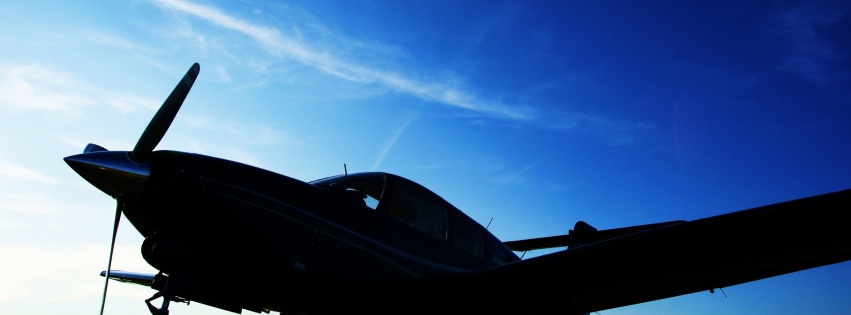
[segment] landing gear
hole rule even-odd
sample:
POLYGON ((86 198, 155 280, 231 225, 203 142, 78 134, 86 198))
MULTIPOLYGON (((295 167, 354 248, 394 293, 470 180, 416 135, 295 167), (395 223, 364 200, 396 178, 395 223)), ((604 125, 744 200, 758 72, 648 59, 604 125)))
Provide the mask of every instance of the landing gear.
POLYGON ((169 313, 168 307, 171 301, 189 304, 188 300, 168 294, 159 291, 150 298, 145 300, 146 303, 152 315, 168 315, 169 313), (159 308, 157 308, 151 304, 151 301, 161 297, 163 298, 162 306, 159 308))

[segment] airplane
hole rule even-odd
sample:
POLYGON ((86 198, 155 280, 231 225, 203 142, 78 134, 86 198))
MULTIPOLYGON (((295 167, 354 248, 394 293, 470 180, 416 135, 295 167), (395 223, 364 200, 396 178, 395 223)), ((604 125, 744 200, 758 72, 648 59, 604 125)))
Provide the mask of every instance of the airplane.
POLYGON ((155 149, 175 117, 199 73, 200 65, 194 63, 159 109, 131 151, 111 151, 91 143, 81 153, 63 158, 69 166, 88 182, 116 200, 113 234, 101 305, 102 314, 110 279, 147 286, 157 292, 145 302, 153 315, 167 315, 170 303, 196 302, 232 312, 278 312, 284 314, 582 314, 740 284, 851 259, 851 221, 844 213, 851 208, 851 189, 690 221, 675 221, 601 230, 579 220, 568 234, 504 242, 441 197, 413 181, 392 174, 379 172, 344 174, 307 182, 238 162, 192 153, 155 149), (140 246, 143 258, 158 271, 157 275, 111 270, 116 233, 122 213, 145 239, 140 246), (567 249, 523 260, 515 252, 562 247, 567 249), (152 304, 155 299, 163 299, 159 308, 152 304))

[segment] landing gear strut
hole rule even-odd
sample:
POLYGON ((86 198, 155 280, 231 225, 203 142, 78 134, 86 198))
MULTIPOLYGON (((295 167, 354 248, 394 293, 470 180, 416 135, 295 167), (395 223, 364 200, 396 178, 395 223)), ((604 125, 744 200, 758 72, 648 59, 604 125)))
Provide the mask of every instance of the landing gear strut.
POLYGON ((185 299, 168 294, 159 291, 150 298, 145 300, 146 303, 152 315, 168 315, 169 313, 168 307, 171 301, 189 304, 189 301, 185 299), (163 299, 162 306, 159 308, 157 308, 150 303, 150 302, 160 297, 164 298, 163 299))

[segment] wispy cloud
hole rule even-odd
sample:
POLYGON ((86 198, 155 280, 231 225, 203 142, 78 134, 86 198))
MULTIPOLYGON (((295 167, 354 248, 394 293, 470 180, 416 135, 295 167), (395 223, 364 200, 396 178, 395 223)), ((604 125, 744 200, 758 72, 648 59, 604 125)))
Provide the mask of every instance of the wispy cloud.
POLYGON ((26 167, 2 160, 0 160, 0 177, 6 177, 15 180, 19 180, 50 184, 55 184, 59 183, 59 180, 26 167))
POLYGON ((52 201, 48 195, 41 193, 8 193, 4 192, 0 194, 0 212, 10 213, 12 212, 42 215, 47 214, 58 213, 62 209, 64 209, 63 205, 52 201))
POLYGON ((31 65, 21 65, 9 68, 2 72, 0 79, 0 108, 6 108, 15 111, 43 110, 54 111, 71 111, 94 104, 95 100, 80 94, 72 93, 74 83, 70 76, 64 73, 51 70, 43 67, 31 65))
POLYGON ((407 116, 399 127, 395 131, 385 144, 381 150, 376 158, 375 162, 372 167, 373 171, 377 169, 383 161, 386 156, 390 151, 414 119, 415 119, 416 115, 412 114, 407 116))
MULTIPOLYGON (((0 256, 10 258, 0 260, 0 267, 4 270, 12 270, 16 272, 7 272, 0 275, 0 281, 4 284, 0 290, 0 302, 13 302, 17 301, 36 302, 78 301, 95 300, 103 289, 103 282, 92 276, 92 266, 102 266, 108 249, 105 245, 85 245, 75 244, 28 246, 9 244, 0 244, 0 256)), ((142 259, 125 259, 119 263, 122 268, 143 272, 152 272, 142 259)), ((116 257, 120 258, 138 256, 138 246, 128 246, 115 247, 116 257)), ((127 295, 121 286, 109 286, 110 296, 127 295)))
POLYGON ((189 115, 183 115, 181 121, 192 127, 212 131, 222 132, 240 139, 244 142, 260 145, 277 145, 282 143, 286 145, 295 146, 304 146, 304 141, 290 136, 282 130, 274 127, 257 123, 247 124, 217 120, 213 118, 189 115))
POLYGON ((474 28, 474 33, 471 34, 467 40, 468 45, 465 47, 460 55, 465 57, 473 54, 479 49, 483 42, 491 36, 498 27, 505 23, 505 20, 510 20, 513 13, 518 11, 517 4, 509 2, 502 2, 498 10, 482 19, 477 23, 478 27, 474 28))
MULTIPOLYGON (((360 49, 357 55, 369 55, 377 53, 371 49, 393 51, 381 45, 371 45, 336 34, 311 18, 306 25, 296 24, 289 28, 283 29, 262 25, 253 21, 236 17, 216 7, 182 0, 150 0, 166 10, 188 15, 211 23, 216 26, 241 34, 278 58, 285 58, 337 78, 358 84, 380 86, 393 91, 413 96, 422 100, 466 110, 471 113, 525 123, 547 129, 560 130, 600 138, 612 145, 627 145, 636 143, 646 129, 645 124, 579 113, 542 112, 535 107, 523 102, 507 103, 504 97, 483 97, 464 87, 464 79, 440 77, 423 79, 417 74, 404 73, 369 63, 373 58, 361 58, 367 61, 353 61, 351 49, 360 49), (301 28, 314 30, 321 35, 313 38, 301 28)), ((479 36, 483 36, 500 21, 498 14, 495 20, 485 23, 479 36)), ((383 159, 385 152, 379 155, 376 165, 383 159)), ((191 34, 193 38, 210 36, 191 34)))
POLYGON ((551 129, 590 135, 599 138, 611 145, 618 146, 635 144, 640 138, 653 129, 652 125, 645 123, 614 119, 598 116, 571 112, 556 115, 552 115, 547 123, 547 127, 551 129))
POLYGON ((118 93, 91 86, 82 80, 73 77, 64 72, 37 65, 16 65, 9 67, 0 67, 0 109, 5 109, 16 113, 30 111, 47 111, 60 112, 66 115, 79 115, 84 108, 101 105, 110 106, 122 112, 130 112, 139 107, 149 107, 154 108, 158 106, 157 102, 143 97, 128 94, 118 93))
POLYGON ((221 65, 217 65, 213 67, 214 72, 217 76, 219 81, 227 83, 232 82, 232 81, 231 77, 226 68, 221 65))
POLYGON ((518 182, 522 181, 523 175, 536 167, 545 160, 543 158, 538 160, 518 169, 511 173, 497 180, 502 184, 514 184, 518 182))
POLYGON ((813 6, 799 5, 780 12, 777 16, 778 23, 776 31, 780 37, 787 41, 786 50, 786 56, 780 69, 800 74, 808 80, 821 84, 829 83, 836 79, 850 76, 847 68, 836 64, 846 58, 845 52, 836 50, 836 41, 845 41, 848 35, 848 31, 842 23, 842 19, 851 12, 851 5, 840 5, 820 10, 813 6))
POLYGON ((306 140, 295 137, 281 128, 257 122, 247 123, 242 123, 203 116, 184 114, 178 121, 192 128, 206 136, 214 135, 215 141, 198 140, 206 137, 198 136, 174 134, 168 141, 176 149, 205 154, 209 154, 264 168, 265 164, 257 155, 249 153, 253 150, 246 150, 246 146, 255 146, 281 148, 299 148, 305 145, 306 140), (231 146, 227 143, 236 143, 231 146), (231 139, 225 141, 221 139, 231 139))
POLYGON ((127 52, 146 63, 151 65, 165 72, 169 72, 169 68, 156 60, 157 59, 150 58, 149 56, 161 53, 156 49, 142 45, 117 35, 94 32, 85 32, 80 36, 96 44, 107 47, 116 48, 127 52))
POLYGON ((311 48, 298 38, 285 35, 276 28, 259 25, 232 16, 215 7, 178 0, 152 0, 157 4, 164 8, 185 13, 207 21, 226 29, 232 30, 247 36, 278 56, 292 59, 328 74, 346 80, 366 84, 380 84, 400 93, 406 93, 424 100, 443 104, 501 118, 521 120, 531 120, 539 115, 533 108, 506 105, 499 102, 479 99, 475 94, 444 82, 434 81, 422 81, 394 72, 367 66, 346 60, 327 51, 311 48))

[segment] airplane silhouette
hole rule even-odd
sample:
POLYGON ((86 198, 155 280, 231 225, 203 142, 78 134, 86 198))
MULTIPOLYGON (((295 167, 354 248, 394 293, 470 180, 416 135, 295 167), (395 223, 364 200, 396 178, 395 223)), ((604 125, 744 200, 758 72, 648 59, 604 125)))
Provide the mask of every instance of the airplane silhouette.
POLYGON ((66 157, 65 162, 87 181, 116 200, 115 222, 101 310, 102 314, 109 279, 149 286, 157 291, 146 303, 153 314, 168 314, 169 303, 194 301, 239 314, 242 310, 296 314, 581 314, 734 285, 851 259, 851 221, 844 213, 851 208, 851 189, 692 221, 674 221, 599 231, 581 220, 566 235, 502 242, 469 217, 433 192, 401 176, 378 172, 341 175, 305 182, 241 163, 192 153, 154 150, 172 122, 201 69, 197 63, 192 66, 150 122, 132 151, 111 151, 90 143, 81 154, 66 157), (160 272, 155 275, 110 270, 117 228, 122 212, 145 239, 141 246, 144 259, 160 272), (523 260, 513 252, 566 246, 563 251, 523 260), (162 297, 159 309, 150 302, 162 297))

